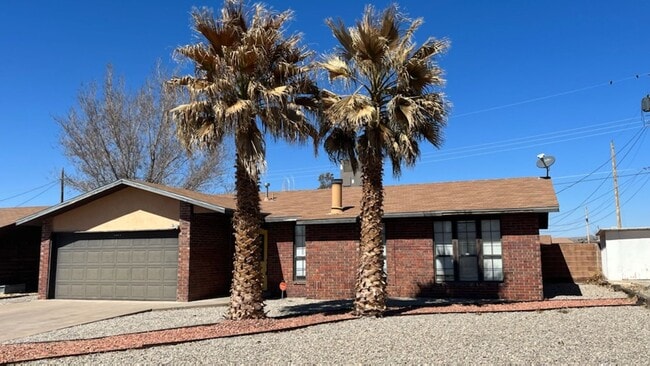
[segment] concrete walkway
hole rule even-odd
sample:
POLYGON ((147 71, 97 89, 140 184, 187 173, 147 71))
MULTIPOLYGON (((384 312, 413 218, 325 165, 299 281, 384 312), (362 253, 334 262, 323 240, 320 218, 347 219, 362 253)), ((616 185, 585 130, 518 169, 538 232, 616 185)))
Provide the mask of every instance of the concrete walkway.
POLYGON ((221 306, 227 306, 229 298, 217 298, 190 302, 127 301, 61 300, 39 300, 4 304, 0 305, 0 343, 12 339, 24 337, 54 330, 127 315, 155 310, 174 309, 192 307, 221 306))

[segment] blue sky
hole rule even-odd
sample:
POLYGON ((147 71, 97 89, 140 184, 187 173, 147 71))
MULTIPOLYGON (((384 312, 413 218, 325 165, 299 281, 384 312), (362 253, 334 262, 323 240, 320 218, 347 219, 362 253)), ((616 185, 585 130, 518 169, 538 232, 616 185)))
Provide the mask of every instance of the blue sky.
MULTIPOLYGON (((615 226, 609 142, 614 141, 618 154, 623 226, 650 226, 650 148, 640 109, 641 98, 650 92, 650 49, 648 45, 650 1, 463 1, 453 0, 399 2, 401 8, 412 17, 423 17, 425 22, 416 35, 418 43, 430 36, 450 39, 452 48, 438 61, 446 74, 447 84, 444 90, 453 106, 445 133, 445 145, 439 150, 426 146, 417 167, 404 170, 399 180, 392 177, 388 166, 385 184, 399 184, 544 175, 535 165, 536 155, 542 152, 557 157, 551 172, 562 212, 551 215, 551 233, 558 236, 585 235, 585 207, 589 208, 591 229, 615 226)), ((3 0, 0 4, 0 81, 0 117, 3 129, 0 138, 0 207, 57 204, 59 196, 56 180, 61 168, 71 169, 57 144, 59 130, 52 117, 64 115, 76 102, 76 94, 84 82, 101 81, 108 63, 135 89, 151 71, 157 58, 173 67, 172 52, 177 46, 193 42, 189 13, 193 5, 220 8, 221 1, 43 1, 3 0)), ((275 10, 293 9, 296 14, 289 31, 302 31, 306 45, 319 52, 329 52, 336 44, 324 22, 325 17, 341 17, 348 25, 361 15, 365 1, 280 1, 267 1, 275 10)), ((323 153, 314 158, 311 147, 268 143, 268 170, 262 181, 271 183, 271 189, 311 189, 318 186, 317 175, 328 171, 339 174, 323 153)), ((390 2, 378 1, 373 3, 380 9, 390 2)), ((77 193, 68 191, 67 198, 77 193)))

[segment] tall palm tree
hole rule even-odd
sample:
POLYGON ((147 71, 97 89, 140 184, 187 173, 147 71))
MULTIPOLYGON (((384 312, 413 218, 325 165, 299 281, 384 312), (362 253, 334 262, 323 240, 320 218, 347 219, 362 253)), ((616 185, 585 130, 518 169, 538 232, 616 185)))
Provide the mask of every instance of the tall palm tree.
POLYGON ((241 0, 226 0, 219 18, 215 18, 212 11, 205 8, 192 10, 193 26, 202 42, 179 47, 175 53, 193 62, 195 69, 194 76, 173 77, 168 84, 187 90, 190 97, 189 103, 178 106, 170 111, 177 122, 178 134, 188 147, 204 146, 213 147, 223 142, 225 138, 233 138, 236 152, 236 208, 233 219, 235 242, 234 266, 228 317, 232 320, 265 318, 262 294, 263 279, 260 260, 262 248, 257 240, 261 224, 259 188, 259 175, 265 164, 265 135, 291 142, 304 142, 311 137, 317 139, 317 132, 306 117, 315 107, 314 99, 318 93, 306 62, 312 54, 300 45, 300 35, 284 36, 283 28, 292 15, 291 11, 273 12, 258 4, 246 11, 241 0))
POLYGON ((413 41, 413 35, 422 23, 421 19, 409 20, 400 14, 396 5, 392 5, 379 13, 371 6, 366 6, 362 19, 353 27, 346 27, 342 20, 327 19, 327 23, 340 45, 335 52, 318 65, 329 73, 330 83, 339 82, 345 93, 337 94, 323 89, 321 95, 325 118, 320 127, 325 149, 333 161, 349 159, 354 170, 361 166, 362 194, 360 219, 361 223, 359 262, 355 292, 354 313, 361 316, 379 316, 385 311, 386 291, 386 275, 383 269, 382 219, 383 215, 383 163, 385 158, 390 159, 395 177, 400 175, 402 165, 413 166, 420 154, 419 141, 426 140, 438 148, 442 142, 441 130, 445 125, 448 105, 439 90, 444 83, 442 71, 433 58, 448 49, 448 42, 430 38, 417 48, 413 41))

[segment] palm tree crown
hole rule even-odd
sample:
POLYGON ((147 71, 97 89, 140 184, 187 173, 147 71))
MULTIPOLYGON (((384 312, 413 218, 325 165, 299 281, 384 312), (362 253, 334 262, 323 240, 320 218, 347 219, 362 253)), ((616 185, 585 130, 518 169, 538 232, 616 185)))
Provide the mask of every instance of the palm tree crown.
POLYGON ((417 47, 411 38, 422 23, 422 19, 412 20, 404 30, 407 21, 394 4, 378 14, 372 6, 367 6, 362 19, 353 27, 347 28, 341 20, 328 19, 327 23, 340 45, 337 51, 319 65, 329 73, 330 81, 341 81, 344 87, 353 92, 346 95, 339 95, 323 89, 322 95, 327 121, 321 124, 321 132, 326 135, 325 150, 336 158, 351 158, 355 167, 358 163, 354 142, 361 148, 381 149, 382 155, 392 159, 394 175, 400 175, 402 163, 408 166, 413 165, 420 153, 418 141, 425 139, 438 148, 442 142, 441 130, 445 123, 448 106, 439 88, 444 84, 441 68, 435 63, 434 57, 446 51, 449 41, 428 38, 421 46, 417 47), (341 140, 349 144, 341 146, 341 140))
POLYGON ((439 89, 444 83, 441 70, 433 59, 448 48, 448 41, 430 38, 417 48, 412 37, 422 23, 421 19, 409 20, 399 13, 397 6, 393 5, 379 13, 371 6, 367 6, 361 20, 349 28, 340 20, 327 19, 327 23, 340 45, 338 49, 318 64, 329 74, 330 82, 337 82, 348 94, 339 94, 326 90, 321 91, 324 119, 319 128, 324 141, 324 148, 333 161, 349 159, 355 171, 361 164, 363 193, 361 205, 361 234, 359 266, 356 288, 355 312, 360 315, 381 315, 385 308, 385 274, 383 270, 382 218, 383 214, 383 159, 391 159, 394 176, 400 176, 402 165, 413 166, 420 154, 419 142, 424 139, 438 148, 442 142, 441 130, 445 125, 448 105, 439 89))
POLYGON ((260 4, 254 5, 249 13, 245 11, 241 0, 226 0, 219 18, 215 18, 212 11, 205 8, 192 10, 193 26, 201 42, 180 47, 176 50, 176 54, 193 62, 195 69, 194 75, 172 78, 168 84, 188 90, 190 101, 171 110, 177 122, 178 134, 188 147, 201 146, 213 147, 227 138, 233 138, 236 152, 236 173, 237 207, 234 215, 235 247, 234 266, 229 317, 235 319, 264 317, 262 297, 262 275, 259 261, 260 247, 257 241, 261 224, 259 202, 259 175, 265 164, 266 148, 264 134, 291 142, 305 142, 309 137, 317 138, 316 129, 309 123, 308 114, 315 110, 317 89, 310 75, 307 62, 312 54, 300 45, 300 35, 285 36, 283 26, 293 16, 291 11, 278 13, 270 11, 260 4))

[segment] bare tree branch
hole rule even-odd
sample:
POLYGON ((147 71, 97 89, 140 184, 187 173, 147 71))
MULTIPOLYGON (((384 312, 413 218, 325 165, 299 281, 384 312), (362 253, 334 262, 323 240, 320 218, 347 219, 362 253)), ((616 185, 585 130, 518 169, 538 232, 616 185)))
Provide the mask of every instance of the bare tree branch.
POLYGON ((76 104, 65 117, 54 117, 61 129, 59 140, 64 153, 76 170, 66 177, 68 185, 80 191, 88 191, 122 178, 140 180, 200 191, 212 192, 224 189, 229 183, 227 147, 221 145, 213 149, 189 152, 181 143, 176 133, 176 125, 167 112, 177 105, 184 103, 187 98, 182 92, 165 86, 165 81, 171 77, 158 62, 143 86, 134 92, 127 90, 123 78, 115 78, 112 66, 108 65, 103 84, 100 89, 94 82, 80 89, 76 104))

